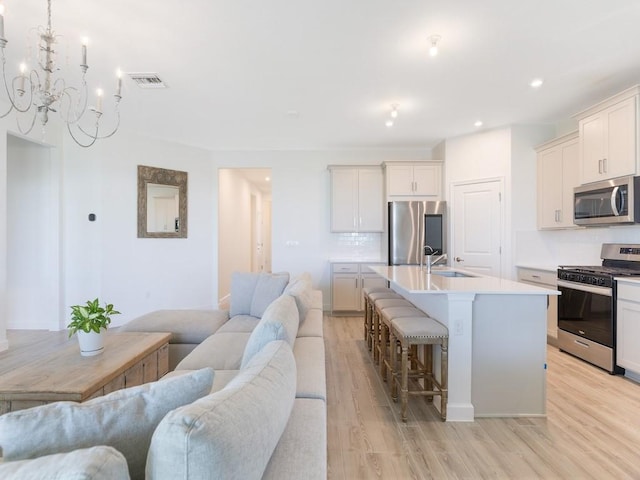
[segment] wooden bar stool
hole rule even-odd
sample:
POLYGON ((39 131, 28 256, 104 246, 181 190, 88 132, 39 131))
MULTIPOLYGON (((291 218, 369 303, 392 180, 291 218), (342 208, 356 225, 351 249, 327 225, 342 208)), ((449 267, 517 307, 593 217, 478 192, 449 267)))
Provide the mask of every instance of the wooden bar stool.
POLYGON ((367 287, 363 289, 364 309, 364 339, 370 350, 370 344, 369 346, 372 324, 372 301, 370 298, 370 294, 383 294, 387 295, 394 294, 388 298, 396 298, 400 296, 387 287, 367 287))
POLYGON ((387 308, 393 308, 397 307, 408 308, 415 308, 409 301, 401 297, 399 298, 384 298, 375 300, 373 304, 373 310, 372 319, 373 323, 372 330, 372 353, 375 364, 379 362, 379 357, 382 327, 381 318, 381 311, 387 308))
POLYGON ((379 370, 383 381, 387 381, 387 368, 389 364, 390 357, 388 352, 396 347, 394 343, 389 343, 390 336, 389 336, 391 321, 392 319, 404 317, 413 317, 422 315, 426 315, 407 301, 407 305, 393 304, 390 301, 382 300, 376 304, 376 314, 378 318, 379 332, 379 341, 377 345, 378 353, 379 370))
POLYGON ((403 299, 402 296, 389 289, 388 291, 383 291, 370 293, 365 299, 365 340, 370 351, 374 354, 374 345, 377 343, 374 340, 374 333, 377 339, 378 332, 374 327, 374 303, 376 300, 387 299, 403 299))
POLYGON ((396 373, 391 376, 393 385, 392 398, 397 391, 395 385, 400 384, 401 416, 404 423, 407 419, 408 395, 420 395, 432 398, 438 394, 441 398, 441 406, 440 413, 442 420, 446 420, 446 413, 448 397, 448 329, 438 321, 427 316, 393 318, 391 322, 390 337, 391 342, 399 341, 401 349, 401 363, 399 371, 397 371, 397 349, 392 348, 390 364, 396 373), (409 349, 414 346, 422 346, 425 357, 424 362, 415 370, 410 369, 408 357, 409 349), (432 345, 440 345, 440 363, 441 369, 439 382, 434 374, 431 349, 432 345), (423 386, 418 380, 414 390, 409 389, 409 378, 423 380, 423 386))

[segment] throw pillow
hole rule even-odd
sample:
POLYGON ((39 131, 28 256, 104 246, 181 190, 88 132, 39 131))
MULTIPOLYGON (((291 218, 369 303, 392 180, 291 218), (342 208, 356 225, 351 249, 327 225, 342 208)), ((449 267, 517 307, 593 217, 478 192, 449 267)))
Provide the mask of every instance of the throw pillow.
POLYGON ((179 376, 113 392, 83 403, 69 402, 59 402, 0 415, 0 443, 5 461, 21 460, 101 445, 112 446, 126 457, 132 479, 143 479, 147 453, 153 432, 158 424, 169 411, 194 401, 208 394, 212 388, 214 370, 206 368, 179 376))
POLYGON ((256 284, 250 309, 250 315, 258 318, 262 317, 266 308, 276 299, 282 294, 289 281, 289 277, 288 273, 279 273, 273 274, 261 273, 256 284))
POLYGON ((112 447, 104 446, 98 446, 87 449, 80 449, 67 453, 54 454, 27 460, 8 462, 0 462, 0 478, 4 480, 68 479, 115 480, 130 480, 127 463, 123 455, 112 447))
POLYGON ((296 339, 299 323, 299 314, 293 298, 287 295, 282 295, 270 304, 266 309, 260 321, 251 334, 245 347, 240 368, 244 368, 252 357, 268 343, 275 340, 286 340, 292 348, 296 339))
POLYGON ((289 419, 295 398, 296 380, 296 362, 290 347, 284 340, 270 343, 252 358, 248 365, 223 389, 169 413, 159 424, 153 435, 147 461, 147 480, 169 480, 182 479, 197 480, 222 479, 260 479, 276 447, 289 419))
POLYGON ((256 287, 260 274, 256 273, 242 272, 233 272, 231 280, 230 317, 238 315, 250 315, 253 298, 256 287))
POLYGON ((313 301, 311 277, 309 273, 305 273, 300 276, 292 280, 287 286, 284 291, 284 293, 293 297, 299 311, 300 323, 304 322, 308 312, 311 308, 313 301))

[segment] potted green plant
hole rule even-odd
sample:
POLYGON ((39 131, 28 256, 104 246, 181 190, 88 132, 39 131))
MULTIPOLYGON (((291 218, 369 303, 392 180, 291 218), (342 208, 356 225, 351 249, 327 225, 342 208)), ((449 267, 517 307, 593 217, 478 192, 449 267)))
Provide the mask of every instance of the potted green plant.
POLYGON ((98 298, 94 300, 86 302, 86 305, 75 305, 70 307, 72 311, 71 316, 71 321, 67 326, 69 329, 69 338, 77 333, 81 351, 81 355, 86 356, 98 355, 104 351, 104 335, 111 321, 111 315, 121 314, 115 310, 113 304, 109 304, 105 303, 104 307, 100 306, 98 298))

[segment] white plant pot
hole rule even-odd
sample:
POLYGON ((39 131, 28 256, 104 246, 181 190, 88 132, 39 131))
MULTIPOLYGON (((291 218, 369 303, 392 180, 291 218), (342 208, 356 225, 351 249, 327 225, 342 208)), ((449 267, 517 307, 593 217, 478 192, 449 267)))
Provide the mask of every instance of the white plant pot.
POLYGON ((103 353, 104 349, 104 339, 106 334, 106 330, 101 330, 100 333, 79 331, 77 333, 81 355, 84 356, 94 356, 103 353))

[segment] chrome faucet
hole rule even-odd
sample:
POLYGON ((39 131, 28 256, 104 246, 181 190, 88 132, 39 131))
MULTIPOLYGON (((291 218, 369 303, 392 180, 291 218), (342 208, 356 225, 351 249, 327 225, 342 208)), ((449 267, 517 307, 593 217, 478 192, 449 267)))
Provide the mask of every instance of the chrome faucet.
POLYGON ((434 259, 435 250, 430 245, 424 245, 424 253, 425 261, 427 269, 427 274, 431 274, 432 267, 438 263, 443 260, 447 261, 447 254, 442 254, 438 256, 434 259))

